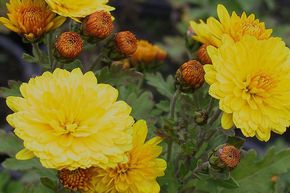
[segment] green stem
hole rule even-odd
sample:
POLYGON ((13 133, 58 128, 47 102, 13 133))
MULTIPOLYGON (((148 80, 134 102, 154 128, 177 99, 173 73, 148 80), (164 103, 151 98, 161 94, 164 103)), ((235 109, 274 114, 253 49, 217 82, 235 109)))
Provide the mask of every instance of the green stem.
POLYGON ((208 125, 209 125, 213 124, 219 117, 221 113, 221 111, 219 108, 213 115, 211 118, 210 120, 209 118, 208 125))
POLYGON ((170 162, 172 153, 173 142, 171 141, 168 142, 167 151, 167 162, 170 162))
POLYGON ((212 108, 214 103, 214 100, 211 96, 208 107, 206 112, 209 114, 212 108))
POLYGON ((47 39, 47 44, 48 60, 49 64, 51 68, 51 71, 54 71, 56 67, 53 61, 52 48, 52 35, 50 32, 49 35, 48 33, 46 37, 47 39))
MULTIPOLYGON (((170 111, 168 117, 174 120, 175 116, 175 112, 177 100, 179 96, 180 92, 180 91, 181 90, 177 89, 174 94, 171 100, 170 105, 170 111)), ((169 162, 171 158, 173 143, 174 142, 170 141, 168 142, 167 155, 167 161, 169 162)))
POLYGON ((179 88, 178 90, 176 90, 171 100, 170 106, 170 110, 169 117, 170 118, 174 120, 175 116, 175 112, 177 100, 179 96, 180 92, 179 88))
POLYGON ((95 66, 99 65, 102 60, 103 56, 104 58, 104 53, 102 52, 98 55, 97 56, 95 60, 92 64, 90 68, 88 69, 91 71, 92 71, 97 67, 95 66))

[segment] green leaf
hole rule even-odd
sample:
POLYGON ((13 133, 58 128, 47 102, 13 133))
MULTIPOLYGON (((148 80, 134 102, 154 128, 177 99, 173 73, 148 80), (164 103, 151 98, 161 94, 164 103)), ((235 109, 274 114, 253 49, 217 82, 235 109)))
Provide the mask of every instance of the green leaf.
POLYGON ((56 190, 57 184, 49 178, 45 177, 41 177, 43 178, 40 178, 41 183, 48 188, 52 190, 56 190))
POLYGON ((116 67, 112 68, 104 67, 104 68, 97 72, 97 76, 98 82, 103 83, 112 84, 110 85, 117 86, 127 85, 130 83, 135 83, 142 78, 143 78, 143 74, 134 70, 134 69, 127 70, 117 69, 116 67))
POLYGON ((227 142, 227 144, 232 145, 239 149, 242 147, 245 141, 246 140, 240 137, 233 136, 229 136, 227 142))
POLYGON ((7 193, 19 193, 23 191, 24 189, 23 183, 22 185, 21 182, 17 181, 12 181, 8 183, 6 188, 5 188, 7 193))
POLYGON ((24 53, 22 57, 23 60, 29 63, 37 63, 38 61, 35 57, 26 53, 24 53))
POLYGON ((7 169, 19 171, 27 170, 35 168, 40 168, 42 167, 40 163, 37 159, 25 160, 18 160, 14 158, 7 158, 2 164, 3 167, 7 169))
POLYGON ((10 178, 10 175, 6 172, 1 172, 0 175, 0 192, 3 192, 4 190, 5 185, 9 182, 10 178))
POLYGON ((82 65, 82 64, 81 60, 78 59, 71 62, 67 63, 64 63, 64 69, 67 69, 65 70, 71 71, 76 68, 80 68, 82 65))
POLYGON ((14 156, 18 151, 22 149, 22 143, 20 139, 16 137, 13 133, 8 133, 2 130, 0 130, 0 142, 1 140, 0 147, 0 153, 7 154, 10 156, 14 156))
POLYGON ((165 176, 158 179, 159 182, 161 186, 161 189, 163 189, 163 187, 166 189, 168 193, 176 193, 180 192, 178 190, 179 184, 175 176, 174 168, 174 164, 172 163, 168 163, 168 168, 167 168, 165 176))
POLYGON ((0 90, 0 97, 5 98, 9 97, 10 96, 21 96, 21 94, 19 88, 22 83, 19 81, 9 80, 8 83, 8 88, 4 87, 1 87, 0 90))
POLYGON ((42 184, 41 183, 35 187, 33 193, 54 193, 56 192, 48 188, 42 184))
POLYGON ((170 99, 171 99, 174 93, 175 89, 175 79, 171 75, 166 78, 168 79, 164 79, 160 73, 155 73, 157 74, 147 74, 145 75, 145 79, 146 79, 148 84, 156 89, 161 95, 165 96, 170 99))

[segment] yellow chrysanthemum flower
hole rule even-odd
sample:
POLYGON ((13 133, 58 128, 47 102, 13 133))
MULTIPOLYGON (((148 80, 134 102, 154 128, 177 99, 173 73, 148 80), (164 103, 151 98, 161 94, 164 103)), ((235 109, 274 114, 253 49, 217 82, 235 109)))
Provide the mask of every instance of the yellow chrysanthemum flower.
POLYGON ((114 8, 110 6, 107 5, 108 1, 109 0, 45 0, 49 5, 52 11, 60 15, 67 17, 69 17, 77 21, 81 18, 83 18, 95 12, 96 11, 100 11, 102 10, 108 12, 114 10, 114 8))
POLYGON ((258 40, 254 37, 250 36, 244 36, 240 42, 235 42, 229 37, 224 37, 222 46, 218 48, 211 46, 207 49, 214 65, 205 65, 205 69, 206 73, 205 78, 210 85, 210 95, 219 100, 219 108, 223 111, 222 122, 223 129, 229 129, 234 125, 241 130, 246 137, 252 137, 256 135, 261 141, 268 141, 272 131, 279 134, 283 134, 290 123, 290 50, 286 47, 284 42, 279 38, 271 38, 267 40, 258 40))
POLYGON ((34 156, 38 157, 44 167, 60 169, 66 168, 72 170, 78 168, 87 168, 92 166, 105 167, 103 168, 116 166, 118 162, 126 161, 128 157, 124 154, 132 148, 132 125, 134 121, 130 115, 131 109, 124 101, 116 101, 118 96, 118 91, 108 84, 98 84, 95 76, 92 71, 82 75, 81 69, 76 69, 71 72, 57 68, 53 73, 46 72, 41 76, 32 79, 27 83, 21 85, 20 90, 23 97, 7 97, 7 104, 15 113, 8 116, 7 120, 11 126, 15 128, 14 133, 24 141, 25 149, 19 152, 16 156, 17 159, 28 159, 34 156))
POLYGON ((7 3, 8 15, 8 19, 4 17, 0 17, 0 24, 4 25, 9 29, 23 36, 28 40, 32 41, 40 37, 45 33, 57 28, 64 23, 66 19, 65 17, 57 16, 50 10, 44 0, 10 0, 10 3, 7 3))
POLYGON ((147 135, 148 130, 145 121, 141 120, 136 123, 133 127, 133 149, 128 152, 129 161, 126 163, 121 163, 116 167, 106 170, 98 168, 96 171, 97 175, 92 178, 92 183, 95 187, 94 190, 86 191, 86 193, 154 193, 160 193, 160 187, 156 180, 157 177, 164 175, 164 171, 166 168, 166 164, 165 160, 158 158, 162 151, 162 147, 156 146, 163 140, 159 137, 155 137, 150 140, 145 142, 147 135))
POLYGON ((236 14, 234 11, 231 16, 229 14, 227 10, 224 6, 219 4, 217 10, 219 21, 212 17, 208 18, 206 23, 201 20, 199 24, 193 21, 191 22, 191 26, 195 34, 193 37, 194 39, 203 43, 207 45, 212 45, 218 47, 221 45, 221 40, 224 34, 227 34, 236 41, 239 41, 243 36, 248 35, 254 36, 260 40, 268 39, 272 33, 272 29, 265 29, 265 23, 261 22, 257 19, 256 20, 254 14, 247 16, 245 12, 243 12, 241 17, 236 14))

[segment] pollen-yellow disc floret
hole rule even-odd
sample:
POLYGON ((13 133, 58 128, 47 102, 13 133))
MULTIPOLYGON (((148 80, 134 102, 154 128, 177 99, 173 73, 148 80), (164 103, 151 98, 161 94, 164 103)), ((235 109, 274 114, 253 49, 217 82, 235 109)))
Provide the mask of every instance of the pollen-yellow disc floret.
POLYGON ((10 0, 10 3, 7 3, 8 15, 8 19, 3 17, 0 18, 0 24, 2 24, 12 31, 24 36, 28 41, 33 41, 40 37, 45 33, 50 31, 58 27, 64 23, 66 19, 65 17, 57 16, 50 10, 44 0, 10 0))
POLYGON ((45 0, 49 5, 52 11, 60 15, 67 17, 69 17, 77 21, 81 18, 83 18, 95 12, 96 11, 100 11, 102 10, 108 12, 114 10, 114 8, 110 6, 107 5, 108 1, 109 0, 45 0))
POLYGON ((118 91, 108 84, 98 84, 95 76, 92 71, 84 74, 78 68, 70 72, 65 70, 57 69, 52 73, 46 72, 41 76, 32 79, 27 83, 22 84, 20 88, 22 97, 7 97, 7 104, 15 113, 8 116, 7 119, 10 125, 15 128, 14 133, 24 141, 25 149, 19 152, 16 157, 19 159, 27 159, 34 156, 38 157, 43 165, 48 168, 67 169, 87 168, 92 166, 96 166, 105 168, 115 166, 117 163, 128 160, 124 152, 129 151, 132 147, 132 129, 133 119, 130 115, 131 109, 124 101, 117 101, 118 91))
POLYGON ((215 19, 216 18, 211 17, 207 19, 206 23, 202 20, 198 23, 194 21, 191 22, 191 27, 195 34, 193 37, 196 40, 208 45, 212 45, 218 47, 221 45, 221 40, 224 34, 229 35, 235 41, 239 41, 243 36, 248 35, 253 36, 261 40, 268 39, 271 35, 273 29, 265 29, 265 22, 260 22, 259 19, 256 19, 254 14, 247 16, 244 11, 240 17, 234 12, 230 16, 227 10, 223 5, 219 4, 217 10, 219 20, 215 19))
POLYGON ((254 37, 250 36, 245 36, 240 41, 235 43, 230 37, 224 37, 222 46, 218 48, 211 46, 207 49, 214 65, 205 65, 205 69, 206 73, 205 78, 210 85, 210 95, 219 100, 219 108, 223 111, 222 122, 223 128, 228 129, 234 125, 241 130, 246 137, 251 137, 256 135, 261 141, 268 141, 270 137, 271 131, 282 135, 290 124, 290 50, 286 47, 284 42, 279 38, 271 38, 267 40, 258 40, 254 37))

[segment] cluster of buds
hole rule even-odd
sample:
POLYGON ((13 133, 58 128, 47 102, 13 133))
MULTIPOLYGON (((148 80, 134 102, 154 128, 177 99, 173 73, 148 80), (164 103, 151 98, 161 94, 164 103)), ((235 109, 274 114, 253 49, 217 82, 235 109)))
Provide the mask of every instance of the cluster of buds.
POLYGON ((82 23, 82 33, 80 34, 73 32, 65 32, 61 34, 57 39, 55 44, 56 52, 57 57, 61 59, 68 60, 72 60, 78 57, 81 53, 83 49, 83 41, 82 37, 90 42, 95 43, 102 40, 106 41, 104 47, 105 49, 101 52, 104 52, 106 56, 112 60, 120 60, 128 57, 134 54, 137 49, 137 39, 133 33, 126 31, 119 32, 112 36, 114 27, 112 17, 110 13, 103 11, 98 11, 90 15, 85 18, 82 23))
POLYGON ((200 88, 204 83, 204 78, 205 72, 201 63, 196 60, 191 60, 181 65, 181 67, 177 70, 176 75, 176 79, 180 90, 184 92, 191 91, 200 88))
POLYGON ((210 165, 215 169, 220 170, 226 169, 231 170, 235 168, 239 163, 240 161, 241 153, 239 149, 232 145, 225 144, 216 148, 214 152, 210 155, 209 160, 210 165))

